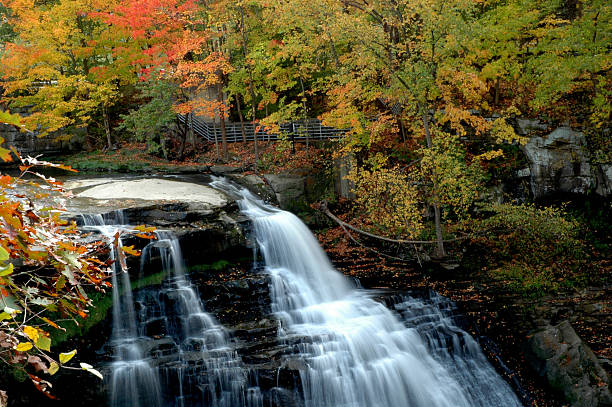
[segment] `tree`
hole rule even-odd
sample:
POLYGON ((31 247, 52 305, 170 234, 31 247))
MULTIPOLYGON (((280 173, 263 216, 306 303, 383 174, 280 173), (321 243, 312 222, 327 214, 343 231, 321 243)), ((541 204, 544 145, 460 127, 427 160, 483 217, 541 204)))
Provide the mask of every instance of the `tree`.
MULTIPOLYGON (((222 35, 216 28, 211 20, 206 6, 193 1, 169 0, 158 1, 152 0, 137 2, 125 0, 103 17, 109 25, 122 29, 128 46, 116 46, 114 53, 124 58, 145 81, 151 73, 157 74, 159 78, 176 84, 176 91, 172 96, 174 100, 173 107, 174 112, 185 115, 200 114, 211 116, 218 115, 223 126, 228 110, 221 91, 224 77, 233 70, 221 47, 222 35), (214 99, 208 98, 206 94, 209 88, 216 88, 218 96, 214 99)), ((223 132, 223 152, 227 159, 227 146, 225 132, 223 132)))
MULTIPOLYGON (((139 97, 146 102, 120 118, 124 121, 118 126, 118 130, 124 130, 132 134, 136 140, 146 142, 147 152, 151 154, 162 154, 165 158, 169 158, 169 150, 163 133, 168 131, 172 124, 177 122, 176 115, 173 109, 174 97, 178 92, 176 84, 152 73, 148 79, 138 82, 139 97)), ((178 159, 182 156, 182 150, 178 152, 178 159)), ((188 126, 187 119, 183 127, 188 126)), ((182 140, 187 139, 184 134, 182 140)), ((181 146, 184 148, 184 141, 181 146)))
MULTIPOLYGON (((448 168, 439 167, 441 163, 451 164, 443 156, 448 155, 458 158, 466 155, 445 150, 439 146, 459 148, 456 141, 471 134, 484 135, 496 129, 502 130, 498 135, 510 135, 508 142, 514 134, 502 118, 494 124, 481 115, 486 86, 476 69, 467 62, 466 52, 458 42, 473 21, 476 11, 472 3, 459 0, 450 2, 433 0, 381 2, 341 1, 343 8, 338 10, 332 20, 341 36, 333 39, 334 43, 347 44, 338 59, 343 64, 331 83, 331 110, 326 115, 329 122, 353 126, 353 134, 346 145, 351 151, 361 151, 366 154, 383 138, 391 134, 398 134, 398 126, 394 124, 391 111, 383 111, 389 106, 398 105, 401 111, 399 124, 408 123, 409 133, 424 140, 424 147, 415 150, 420 184, 425 192, 426 203, 433 208, 437 246, 435 254, 442 258, 445 254, 442 225, 442 204, 450 200, 443 193, 453 190, 455 200, 475 195, 473 187, 463 189, 458 187, 472 185, 472 181, 460 184, 453 188, 444 187, 443 174, 448 168)), ((465 162, 461 167, 466 170, 477 162, 465 162)))
POLYGON ((28 108, 31 113, 22 120, 28 128, 36 129, 42 135, 55 132, 66 138, 94 123, 96 114, 101 116, 108 149, 112 146, 108 108, 112 106, 118 96, 118 85, 115 78, 96 75, 96 70, 113 62, 110 50, 98 41, 106 35, 108 27, 89 14, 110 4, 94 0, 62 1, 42 4, 31 0, 9 0, 4 3, 8 9, 8 21, 16 35, 6 46, 2 57, 1 70, 4 80, 4 100, 9 102, 11 108, 28 108))

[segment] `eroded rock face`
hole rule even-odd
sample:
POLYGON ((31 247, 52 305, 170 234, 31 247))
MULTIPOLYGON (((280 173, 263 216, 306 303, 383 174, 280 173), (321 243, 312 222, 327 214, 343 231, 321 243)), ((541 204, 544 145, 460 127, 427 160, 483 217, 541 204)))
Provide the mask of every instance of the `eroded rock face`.
POLYGON ((581 340, 568 322, 565 321, 555 326, 548 326, 533 335, 528 342, 528 359, 533 366, 541 375, 545 376, 551 386, 564 394, 573 407, 595 407, 612 406, 612 395, 609 388, 610 380, 607 374, 600 364, 597 358, 586 344, 581 340))
POLYGON ((612 164, 602 164, 597 167, 596 178, 597 184, 596 191, 599 195, 606 196, 612 196, 612 164))
POLYGON ((568 127, 560 127, 546 135, 533 135, 544 132, 547 126, 534 120, 521 120, 518 123, 519 134, 531 136, 530 141, 522 148, 529 162, 529 168, 519 171, 517 177, 529 177, 533 196, 539 198, 559 192, 566 193, 584 194, 593 191, 602 196, 612 196, 612 164, 591 164, 585 135, 568 127))
POLYGON ((284 173, 286 174, 266 174, 262 177, 252 174, 248 175, 240 174, 226 174, 227 178, 246 188, 264 200, 271 203, 276 204, 282 209, 289 210, 299 210, 301 206, 305 206, 307 201, 307 176, 296 174, 284 173))
POLYGON ((533 137, 524 147, 524 151, 529 161, 532 193, 536 199, 556 192, 565 192, 583 194, 595 187, 595 178, 586 151, 586 140, 584 134, 567 127, 561 127, 544 137, 533 137))

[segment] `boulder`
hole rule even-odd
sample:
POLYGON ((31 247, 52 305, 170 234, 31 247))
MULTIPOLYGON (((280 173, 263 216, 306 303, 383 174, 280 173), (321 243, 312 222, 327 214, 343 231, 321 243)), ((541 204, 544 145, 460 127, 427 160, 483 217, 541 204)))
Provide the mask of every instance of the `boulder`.
POLYGON ((612 406, 612 395, 609 388, 610 379, 596 357, 591 350, 578 336, 568 321, 564 321, 556 326, 547 326, 533 335, 528 342, 527 354, 528 360, 541 376, 546 378, 551 387, 564 394, 565 398, 570 402, 572 407, 595 407, 612 406))
POLYGON ((596 179, 596 193, 602 196, 612 196, 612 164, 601 164, 597 166, 596 179))
POLYGON ((210 166, 210 170, 213 174, 221 176, 233 173, 237 173, 242 171, 241 167, 226 165, 212 165, 214 166, 210 166))
POLYGON ((276 197, 277 202, 282 209, 292 210, 299 209, 300 205, 306 205, 305 190, 305 177, 300 175, 282 174, 265 174, 264 178, 270 186, 276 197))
POLYGON ((276 195, 270 186, 260 176, 253 174, 226 174, 225 176, 232 181, 243 187, 244 187, 265 201, 270 203, 277 204, 276 195))
POLYGON ((548 129, 548 124, 542 123, 536 119, 517 119, 517 131, 520 135, 527 136, 537 133, 545 131, 548 129))

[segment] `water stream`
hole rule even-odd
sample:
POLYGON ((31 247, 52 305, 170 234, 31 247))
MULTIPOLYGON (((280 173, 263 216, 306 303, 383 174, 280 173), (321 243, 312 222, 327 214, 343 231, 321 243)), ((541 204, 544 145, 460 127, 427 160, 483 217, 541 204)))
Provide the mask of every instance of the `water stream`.
MULTIPOLYGON (((168 231, 156 231, 157 238, 143 249, 140 267, 140 280, 144 277, 147 268, 158 258, 161 262, 161 271, 167 274, 159 288, 139 291, 137 295, 133 295, 129 274, 119 261, 115 261, 112 279, 113 287, 113 325, 111 345, 114 351, 109 387, 110 407, 193 407, 197 406, 228 407, 236 406, 261 407, 263 402, 258 386, 249 385, 249 375, 232 345, 227 331, 209 314, 204 311, 202 302, 196 290, 187 277, 179 243, 175 235, 168 231)), ((97 231, 112 241, 118 230, 131 230, 119 211, 113 216, 83 215, 84 228, 97 231)), ((117 248, 111 245, 111 258, 118 260, 115 250, 121 250, 122 241, 120 237, 117 248)))
MULTIPOLYGON (((115 260, 113 276, 113 328, 110 344, 114 356, 108 373, 109 405, 113 407, 290 407, 294 406, 317 407, 517 407, 522 405, 512 390, 490 364, 476 341, 456 324, 451 302, 435 294, 423 299, 400 294, 376 301, 377 292, 363 289, 335 270, 309 229, 294 215, 267 205, 247 191, 217 179, 212 185, 235 196, 242 211, 252 222, 254 239, 265 264, 264 271, 270 282, 271 309, 278 323, 277 338, 282 347, 280 372, 284 366, 299 375, 295 388, 272 388, 263 393, 257 385, 257 372, 250 371, 242 361, 228 332, 213 316, 206 312, 198 291, 188 277, 178 240, 172 232, 162 230, 141 252, 139 281, 159 275, 161 283, 132 292, 132 282, 123 262, 115 260)), ((121 211, 106 215, 83 215, 84 228, 99 232, 112 242, 118 230, 131 231, 121 211)), ((117 259, 122 243, 121 237, 110 249, 112 258, 117 259)))
POLYGON ((83 229, 96 231, 104 235, 109 242, 110 256, 114 261, 112 265, 113 309, 111 345, 114 351, 114 360, 111 366, 112 374, 110 380, 110 405, 114 407, 130 406, 139 407, 161 407, 161 387, 157 371, 151 364, 151 360, 144 355, 143 339, 139 334, 129 274, 119 259, 117 251, 122 249, 122 238, 117 239, 117 246, 110 243, 114 241, 116 234, 127 228, 125 219, 121 211, 116 211, 109 215, 81 215, 84 224, 83 229))
POLYGON ((265 262, 265 270, 271 277, 272 310, 280 320, 279 335, 293 350, 291 357, 305 361, 305 368, 300 371, 304 402, 307 407, 396 407, 401 406, 422 407, 453 406, 511 407, 521 405, 511 388, 494 370, 473 338, 452 323, 435 301, 426 303, 419 299, 405 298, 396 304, 393 311, 371 298, 371 294, 355 287, 349 280, 336 271, 308 228, 294 215, 265 204, 247 191, 216 180, 213 185, 238 197, 241 209, 252 221, 256 240, 265 262))

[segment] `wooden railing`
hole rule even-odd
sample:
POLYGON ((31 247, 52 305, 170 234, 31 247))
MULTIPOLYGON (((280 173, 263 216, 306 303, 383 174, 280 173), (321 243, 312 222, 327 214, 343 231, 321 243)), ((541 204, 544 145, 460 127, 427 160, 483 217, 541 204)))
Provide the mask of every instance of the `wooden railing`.
MULTIPOLYGON (((281 124, 279 133, 272 132, 268 129, 264 127, 259 128, 256 135, 258 141, 270 141, 277 140, 281 134, 285 136, 290 140, 296 142, 305 142, 307 139, 312 140, 316 140, 340 138, 346 134, 349 129, 338 129, 322 125, 321 121, 317 119, 311 119, 307 120, 281 124)), ((188 117, 188 123, 192 128, 194 133, 209 142, 221 142, 221 130, 218 124, 195 117, 188 117)), ((227 142, 231 143, 243 141, 243 136, 241 123, 237 122, 226 122, 226 134, 227 142)), ((244 122, 244 131, 247 141, 254 141, 256 126, 249 122, 244 122)), ((178 114, 179 122, 185 123, 185 116, 178 114)))

